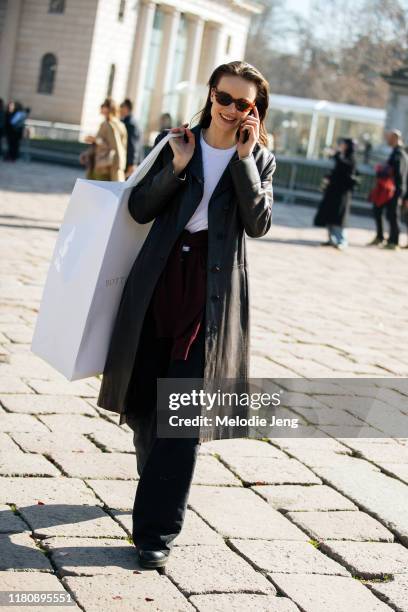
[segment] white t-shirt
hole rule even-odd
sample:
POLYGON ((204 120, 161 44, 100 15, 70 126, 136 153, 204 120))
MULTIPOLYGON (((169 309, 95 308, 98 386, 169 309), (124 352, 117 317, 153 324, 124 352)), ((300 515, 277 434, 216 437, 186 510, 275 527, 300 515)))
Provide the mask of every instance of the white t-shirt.
POLYGON ((212 194, 220 179, 225 169, 236 150, 236 145, 227 149, 216 148, 209 145, 204 141, 202 130, 200 130, 200 139, 202 155, 204 178, 204 188, 203 197, 197 208, 185 227, 189 232, 193 233, 201 230, 208 229, 208 204, 212 194))

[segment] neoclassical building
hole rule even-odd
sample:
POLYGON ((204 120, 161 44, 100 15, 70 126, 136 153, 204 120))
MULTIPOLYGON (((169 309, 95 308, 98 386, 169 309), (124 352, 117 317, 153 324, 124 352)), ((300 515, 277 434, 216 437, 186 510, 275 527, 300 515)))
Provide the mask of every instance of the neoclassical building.
POLYGON ((157 130, 161 113, 168 112, 176 122, 188 120, 203 104, 206 94, 206 84, 212 70, 220 63, 243 58, 251 15, 262 13, 262 5, 254 0, 168 0, 161 2, 154 0, 0 0, 0 98, 15 99, 30 107, 32 119, 62 122, 80 126, 82 133, 94 130, 100 121, 99 106, 107 94, 119 101, 128 96, 134 102, 136 115, 146 130, 157 130))

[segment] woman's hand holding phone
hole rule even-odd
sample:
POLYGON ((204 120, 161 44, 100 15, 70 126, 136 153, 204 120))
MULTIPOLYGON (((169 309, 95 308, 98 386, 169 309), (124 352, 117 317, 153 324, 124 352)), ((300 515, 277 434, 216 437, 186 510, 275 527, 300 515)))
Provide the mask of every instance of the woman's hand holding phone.
POLYGON ((254 148, 259 139, 259 130, 260 124, 258 108, 254 105, 253 111, 244 118, 239 127, 239 139, 237 145, 237 151, 240 159, 252 154, 254 148))
POLYGON ((180 127, 173 128, 169 131, 172 133, 179 133, 180 137, 170 139, 169 143, 173 152, 173 164, 176 175, 181 173, 187 165, 193 156, 195 148, 195 137, 192 131, 187 127, 189 123, 187 123, 180 127))

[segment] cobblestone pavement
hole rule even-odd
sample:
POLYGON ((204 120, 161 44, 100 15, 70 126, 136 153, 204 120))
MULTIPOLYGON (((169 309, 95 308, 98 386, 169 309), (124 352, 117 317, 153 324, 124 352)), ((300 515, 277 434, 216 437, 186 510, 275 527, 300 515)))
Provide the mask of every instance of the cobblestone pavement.
MULTIPOLYGON (((165 572, 140 571, 130 539, 132 506, 137 480, 130 428, 117 426, 117 417, 95 406, 99 380, 95 378, 71 383, 30 352, 31 338, 50 256, 77 172, 43 164, 0 165, 1 300, 0 337, 0 590, 48 590, 74 593, 75 610, 237 611, 375 612, 408 609, 408 439, 335 437, 335 422, 332 437, 323 438, 213 441, 202 445, 183 532, 177 540, 165 572)), ((385 379, 383 406, 398 402, 402 421, 406 416, 399 379, 408 375, 407 251, 391 252, 364 246, 373 236, 370 219, 351 218, 350 249, 346 252, 318 246, 325 232, 311 227, 312 209, 275 203, 273 228, 264 239, 248 240, 250 264, 252 377, 330 377, 329 386, 346 377, 385 379)), ((320 397, 327 415, 331 408, 329 391, 320 397)), ((297 413, 305 417, 309 404, 298 401, 297 413)))

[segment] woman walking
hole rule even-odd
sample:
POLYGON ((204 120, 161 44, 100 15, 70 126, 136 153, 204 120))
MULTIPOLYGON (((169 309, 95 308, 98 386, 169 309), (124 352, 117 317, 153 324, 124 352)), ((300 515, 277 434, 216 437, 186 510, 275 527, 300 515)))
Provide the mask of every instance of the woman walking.
MULTIPOLYGON (((207 100, 195 127, 188 129, 186 125, 171 130, 180 136, 170 140, 144 178, 131 192, 128 205, 131 216, 139 223, 154 222, 126 281, 111 339, 98 401, 98 406, 120 413, 120 424, 127 422, 133 429, 139 479, 133 510, 133 538, 142 567, 159 567, 165 565, 174 541, 182 527, 199 447, 203 441, 239 436, 233 428, 216 426, 201 427, 196 437, 168 438, 157 436, 156 383, 158 377, 179 378, 202 378, 205 384, 226 378, 247 380, 249 367, 249 298, 247 258, 245 234, 255 238, 265 235, 271 226, 272 202, 272 176, 276 166, 274 155, 266 149, 267 136, 264 123, 269 97, 268 83, 257 69, 246 63, 238 61, 219 66, 211 75, 207 100)), ((155 144, 166 135, 163 131, 157 136, 155 144)))
POLYGON ((106 98, 99 109, 105 120, 100 125, 96 136, 87 136, 85 141, 94 146, 92 165, 88 166, 87 178, 96 180, 125 181, 126 158, 127 152, 127 133, 125 125, 121 122, 118 116, 119 112, 116 103, 110 98, 106 98))
POLYGON ((340 143, 339 149, 333 157, 335 164, 333 171, 326 177, 327 185, 324 195, 314 219, 314 225, 320 227, 326 226, 328 230, 328 241, 323 243, 322 246, 333 246, 341 250, 347 247, 348 243, 345 229, 351 203, 352 191, 356 183, 355 174, 356 170, 355 147, 353 140, 349 138, 344 138, 340 143))

